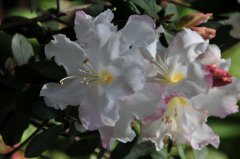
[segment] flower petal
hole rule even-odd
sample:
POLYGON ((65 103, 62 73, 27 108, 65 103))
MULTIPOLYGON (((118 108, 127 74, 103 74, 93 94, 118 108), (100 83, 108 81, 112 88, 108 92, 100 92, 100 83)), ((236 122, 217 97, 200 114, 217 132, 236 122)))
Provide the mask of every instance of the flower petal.
POLYGON ((240 86, 240 82, 235 79, 234 81, 233 79, 233 83, 220 87, 215 87, 209 90, 208 93, 204 94, 200 94, 194 97, 193 98, 194 105, 198 108, 201 109, 208 111, 210 117, 211 116, 216 116, 222 118, 223 118, 228 115, 234 113, 238 111, 238 106, 236 105, 239 98, 240 92, 239 88, 236 88, 240 86))
POLYGON ((103 146, 108 147, 106 148, 111 148, 111 146, 115 140, 118 140, 125 143, 131 141, 132 141, 135 136, 135 132, 133 131, 131 126, 131 122, 136 118, 140 120, 144 120, 144 122, 149 122, 155 120, 160 117, 161 114, 156 114, 152 115, 153 112, 157 109, 159 105, 162 101, 160 97, 161 92, 161 88, 157 86, 156 88, 156 84, 147 84, 142 91, 136 93, 130 96, 126 96, 120 99, 118 103, 118 105, 119 119, 114 127, 104 127, 100 129, 99 130, 101 135, 103 146))
POLYGON ((131 123, 134 118, 133 115, 126 115, 122 113, 125 113, 120 110, 120 114, 119 115, 125 118, 119 119, 115 126, 109 126, 103 127, 99 129, 99 132, 101 136, 102 144, 104 148, 111 149, 112 146, 116 139, 124 143, 128 142, 133 140, 136 135, 134 131, 133 131, 131 127, 131 123))
POLYGON ((73 105, 76 106, 80 104, 79 102, 84 93, 84 92, 81 88, 79 79, 73 79, 69 80, 65 80, 67 81, 62 85, 55 83, 48 83, 44 85, 40 93, 40 96, 44 96, 44 99, 47 105, 56 109, 60 109, 62 110, 66 108, 68 104, 69 105, 73 105))
POLYGON ((113 18, 113 14, 110 9, 108 9, 100 14, 95 18, 92 17, 86 14, 84 13, 86 12, 80 11, 76 12, 75 21, 75 25, 74 27, 78 43, 82 46, 86 45, 92 42, 92 40, 97 39, 95 38, 99 39, 98 34, 96 34, 97 30, 100 30, 96 28, 99 26, 102 26, 108 30, 111 31, 116 31, 117 28, 112 24, 111 25, 111 21, 113 18))
POLYGON ((58 65, 63 65, 63 66, 67 72, 68 75, 76 75, 80 74, 79 68, 80 70, 82 67, 83 61, 84 61, 86 57, 83 49, 74 42, 70 41, 65 35, 59 35, 61 34, 53 36, 55 38, 50 43, 46 45, 45 49, 45 53, 48 59, 49 58, 55 57, 55 60, 58 65))
POLYGON ((210 72, 201 65, 197 63, 193 63, 189 65, 188 68, 185 79, 179 83, 175 85, 169 87, 170 92, 179 93, 190 98, 200 93, 207 92, 207 91, 212 85, 212 81, 210 78, 211 76, 210 72))
POLYGON ((108 98, 105 93, 100 92, 93 87, 94 88, 91 87, 85 91, 85 97, 81 102, 81 103, 79 107, 79 117, 83 125, 83 127, 89 130, 95 130, 102 127, 107 126, 114 126, 119 117, 117 110, 117 108, 115 102, 108 98))
POLYGON ((184 29, 184 30, 177 34, 172 41, 166 51, 166 54, 169 59, 168 61, 169 65, 170 63, 178 61, 184 64, 188 63, 189 61, 193 61, 206 47, 206 43, 202 37, 197 33, 188 29, 184 29))
POLYGON ((210 144, 214 146, 216 148, 218 148, 220 141, 219 142, 219 137, 216 135, 214 133, 210 127, 209 127, 205 124, 204 124, 200 127, 193 133, 191 141, 191 144, 194 149, 201 149, 205 147, 206 145, 210 144))
POLYGON ((118 32, 121 32, 126 41, 125 42, 126 46, 129 46, 126 48, 133 47, 143 47, 148 45, 154 41, 155 39, 156 34, 155 33, 155 24, 153 20, 149 16, 145 15, 133 15, 129 17, 128 21, 123 29, 122 29, 118 32))

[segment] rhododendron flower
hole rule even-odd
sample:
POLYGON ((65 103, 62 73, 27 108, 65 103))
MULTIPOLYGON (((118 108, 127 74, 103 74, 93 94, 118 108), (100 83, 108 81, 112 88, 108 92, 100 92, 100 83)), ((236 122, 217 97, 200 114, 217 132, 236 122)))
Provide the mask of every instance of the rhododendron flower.
MULTIPOLYGON (((214 45, 209 45, 208 42, 201 38, 201 36, 189 30, 184 30, 175 37, 166 52, 166 65, 163 65, 164 61, 160 61, 159 65, 163 67, 155 77, 162 79, 158 81, 159 93, 151 94, 153 100, 159 98, 163 99, 159 103, 149 104, 150 106, 157 107, 158 105, 157 111, 151 115, 143 119, 142 133, 139 141, 144 141, 149 140, 155 143, 157 149, 159 150, 163 148, 165 138, 171 138, 175 144, 191 144, 194 149, 201 149, 206 145, 211 144, 215 147, 218 147, 219 143, 219 139, 206 124, 207 119, 209 116, 224 117, 230 114, 238 111, 237 100, 239 99, 240 89, 240 82, 234 78, 227 72, 229 65, 229 60, 221 59, 220 50, 214 45), (190 69, 192 67, 194 71, 182 74, 180 72, 186 62, 185 68, 190 69), (197 85, 202 84, 205 91, 202 91, 192 84, 185 85, 189 82, 197 85), (168 73, 170 76, 173 70, 173 77, 165 78, 168 73), (196 81, 186 79, 193 79, 193 77, 198 77, 196 81), (177 68, 175 72, 174 69, 167 70, 167 68, 177 68), (199 69, 196 69, 192 66, 198 66, 199 69), (185 79, 187 83, 181 83, 185 79), (171 62, 168 64, 168 57, 171 62), (176 85, 182 85, 179 87, 176 85)), ((138 99, 143 102, 144 99, 138 99)))
POLYGON ((116 103, 117 99, 127 95, 130 95, 143 88, 145 79, 144 67, 131 55, 131 51, 137 54, 138 46, 144 47, 153 42, 155 39, 154 21, 148 16, 141 16, 135 15, 130 17, 125 27, 117 32, 115 26, 110 22, 113 18, 113 14, 109 9, 95 18, 88 15, 81 11, 76 13, 75 24, 75 30, 77 38, 76 42, 69 40, 65 35, 55 35, 54 38, 45 48, 46 55, 49 59, 53 57, 58 65, 62 65, 65 69, 68 76, 60 81, 60 83, 49 83, 43 86, 41 93, 47 105, 59 109, 65 109, 67 105, 74 105, 79 106, 79 117, 84 127, 89 130, 94 130, 106 126, 114 126, 119 118, 119 109, 116 103))

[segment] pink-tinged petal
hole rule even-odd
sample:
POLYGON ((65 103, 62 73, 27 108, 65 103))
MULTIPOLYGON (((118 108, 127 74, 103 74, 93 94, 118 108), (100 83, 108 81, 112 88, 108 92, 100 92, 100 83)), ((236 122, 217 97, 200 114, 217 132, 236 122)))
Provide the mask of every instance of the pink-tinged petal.
POLYGON ((204 111, 200 111, 194 108, 190 100, 184 97, 178 96, 176 96, 171 98, 167 104, 166 110, 165 111, 158 120, 152 122, 147 124, 142 125, 142 132, 140 137, 140 141, 144 141, 149 140, 155 143, 156 147, 159 151, 163 146, 164 138, 168 136, 169 137, 177 144, 189 144, 191 140, 191 135, 197 130, 199 126, 205 122, 206 122, 206 118, 207 116, 204 111))
POLYGON ((238 80, 234 79, 233 78, 233 82, 230 84, 220 87, 215 87, 211 89, 206 93, 204 94, 200 94, 194 97, 193 98, 194 105, 198 108, 201 109, 208 111, 210 117, 211 116, 216 116, 222 118, 226 117, 228 115, 239 111, 238 110, 237 102, 239 98, 240 92, 239 88, 238 88, 240 84, 238 80))
POLYGON ((194 149, 198 149, 198 150, 203 148, 207 145, 210 144, 214 146, 216 148, 218 148, 220 141, 219 142, 219 137, 215 134, 214 133, 210 127, 209 127, 205 124, 204 124, 198 128, 192 135, 191 142, 191 144, 194 149))
POLYGON ((44 97, 44 100, 48 106, 53 107, 56 109, 60 109, 62 110, 66 108, 68 104, 69 105, 77 106, 81 103, 79 101, 81 100, 84 94, 84 92, 80 83, 80 80, 78 79, 69 79, 71 80, 66 80, 63 85, 55 83, 48 83, 44 85, 39 95, 44 97))
POLYGON ((107 97, 105 93, 99 93, 99 91, 93 88, 90 88, 85 91, 85 96, 83 100, 82 98, 79 108, 79 117, 84 128, 90 130, 95 130, 105 126, 114 126, 116 122, 119 118, 119 116, 117 108, 115 101, 112 100, 107 97))
POLYGON ((127 23, 124 28, 119 31, 122 35, 124 37, 126 46, 131 47, 144 47, 148 45, 154 41, 155 39, 156 34, 155 33, 155 22, 149 16, 145 15, 134 15, 130 16, 127 23))
POLYGON ((80 70, 82 67, 83 62, 86 58, 86 56, 84 50, 78 45, 74 42, 70 41, 65 35, 60 35, 60 34, 54 36, 54 40, 53 40, 48 44, 45 47, 45 53, 47 57, 47 58, 51 59, 53 57, 58 65, 63 66, 67 72, 68 75, 76 75, 80 74, 79 68, 80 70))

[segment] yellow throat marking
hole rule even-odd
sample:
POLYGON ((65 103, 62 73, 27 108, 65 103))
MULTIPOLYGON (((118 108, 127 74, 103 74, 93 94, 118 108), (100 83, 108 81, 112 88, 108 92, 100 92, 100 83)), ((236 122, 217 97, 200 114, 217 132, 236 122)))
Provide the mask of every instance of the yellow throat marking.
POLYGON ((176 97, 172 98, 168 103, 169 108, 170 107, 174 107, 178 105, 181 106, 188 106, 189 104, 189 102, 183 97, 176 97))
POLYGON ((107 69, 103 70, 100 76, 100 80, 101 82, 106 84, 110 84, 114 79, 113 75, 107 70, 105 70, 107 69))

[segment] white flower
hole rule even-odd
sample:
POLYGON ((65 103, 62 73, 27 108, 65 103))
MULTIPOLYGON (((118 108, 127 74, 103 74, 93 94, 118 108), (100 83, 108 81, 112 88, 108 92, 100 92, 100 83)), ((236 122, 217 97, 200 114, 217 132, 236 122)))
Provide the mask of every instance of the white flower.
MULTIPOLYGON (((227 71, 229 67, 229 60, 221 59, 220 50, 214 45, 209 45, 208 42, 203 40, 201 36, 189 30, 184 30, 175 37, 166 52, 166 60, 151 60, 158 70, 156 77, 156 81, 151 81, 156 84, 155 89, 159 87, 159 93, 151 94, 151 98, 156 99, 162 99, 156 103, 150 103, 145 105, 156 108, 156 112, 149 116, 142 119, 143 123, 140 141, 144 141, 149 140, 153 142, 158 150, 162 149, 166 138, 172 139, 175 144, 191 144, 194 149, 201 149, 206 145, 211 144, 215 147, 218 147, 219 143, 219 139, 205 123, 209 116, 225 117, 225 116, 238 111, 237 100, 239 99, 240 89, 240 82, 230 76, 230 75, 227 71)), ((144 102, 144 99, 138 99, 138 102, 144 102)), ((146 89, 148 83, 144 85, 146 89)))
MULTIPOLYGON (((202 125, 206 122, 207 114, 199 110, 195 109, 192 105, 192 101, 184 97, 180 96, 174 96, 166 102, 166 106, 162 105, 162 107, 166 107, 166 109, 159 119, 148 124, 142 126, 142 132, 140 138, 141 141, 150 140, 156 145, 157 150, 159 150, 163 148, 165 138, 170 137, 176 145, 177 144, 187 144, 191 143, 192 137, 192 135, 198 131, 202 125)), ((209 138, 209 136, 206 137, 209 138)), ((218 145, 218 143, 215 144, 218 145)))
POLYGON ((77 38, 76 42, 71 41, 63 35, 55 35, 54 40, 49 43, 45 48, 46 55, 49 59, 53 57, 58 65, 62 65, 65 69, 68 76, 60 81, 60 84, 56 83, 49 83, 43 86, 40 94, 48 105, 57 109, 65 109, 67 105, 79 106, 79 117, 84 127, 89 130, 95 130, 105 126, 114 126, 118 120, 120 115, 116 101, 123 96, 130 95, 142 89, 145 81, 145 75, 143 66, 130 54, 131 50, 136 53, 139 46, 143 47, 153 42, 155 39, 154 23, 152 19, 146 16, 134 16, 130 17, 125 27, 121 30, 117 32, 115 26, 111 22, 113 15, 109 9, 94 18, 81 11, 76 13, 75 24, 75 30, 77 38))

